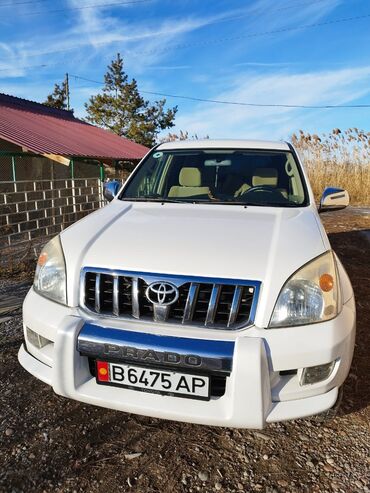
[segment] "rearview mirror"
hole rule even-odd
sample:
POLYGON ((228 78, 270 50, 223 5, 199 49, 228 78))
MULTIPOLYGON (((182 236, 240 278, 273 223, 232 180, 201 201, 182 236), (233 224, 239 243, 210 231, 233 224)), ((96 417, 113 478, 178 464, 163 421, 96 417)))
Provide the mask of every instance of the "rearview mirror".
POLYGON ((105 198, 108 202, 112 201, 115 196, 116 196, 121 186, 121 183, 117 180, 114 180, 104 183, 103 188, 103 193, 105 198))
POLYGON ((349 205, 349 195, 347 191, 343 189, 331 187, 327 187, 324 191, 321 198, 319 208, 319 213, 330 211, 343 209, 349 205))
POLYGON ((231 160, 228 159, 224 160, 210 159, 204 161, 204 165, 207 166, 219 167, 220 166, 231 166, 231 160))

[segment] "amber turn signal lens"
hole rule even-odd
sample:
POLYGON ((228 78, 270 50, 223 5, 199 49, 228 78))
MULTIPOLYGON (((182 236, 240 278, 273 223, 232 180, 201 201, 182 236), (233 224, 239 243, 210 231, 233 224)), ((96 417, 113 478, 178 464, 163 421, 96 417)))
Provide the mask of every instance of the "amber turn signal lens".
POLYGON ((42 252, 39 257, 37 262, 39 266, 43 266, 46 262, 47 261, 47 257, 48 257, 46 252, 42 252))
POLYGON ((326 274, 321 275, 319 279, 319 283, 320 287, 324 292, 328 292, 332 290, 334 286, 334 281, 333 277, 329 274, 325 273, 326 274))

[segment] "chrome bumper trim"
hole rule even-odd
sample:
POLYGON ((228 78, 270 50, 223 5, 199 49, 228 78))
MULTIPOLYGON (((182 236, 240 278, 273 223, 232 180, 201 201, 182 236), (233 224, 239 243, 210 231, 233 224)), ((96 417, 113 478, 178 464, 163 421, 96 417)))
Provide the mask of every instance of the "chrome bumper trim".
POLYGON ((77 349, 81 355, 108 360, 117 360, 145 365, 170 367, 174 369, 186 369, 194 371, 229 374, 232 369, 232 362, 234 350, 234 342, 228 341, 221 341, 164 336, 105 327, 90 323, 85 323, 78 336, 77 349))

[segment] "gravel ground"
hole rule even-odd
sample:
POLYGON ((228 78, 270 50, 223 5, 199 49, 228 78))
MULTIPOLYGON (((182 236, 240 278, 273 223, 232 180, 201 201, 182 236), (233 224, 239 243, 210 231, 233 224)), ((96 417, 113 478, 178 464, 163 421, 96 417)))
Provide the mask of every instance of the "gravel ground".
MULTIPOLYGON (((370 268, 369 258, 370 234, 370 210, 349 210, 323 216, 333 246, 345 265, 352 280, 357 297, 358 325, 357 345, 351 372, 344 387, 344 396, 337 418, 323 424, 312 418, 270 425, 262 432, 200 426, 166 421, 111 411, 71 401, 55 395, 49 387, 38 381, 21 368, 16 357, 22 338, 20 310, 0 316, 0 360, 2 371, 0 385, 0 492, 113 492, 122 491, 144 493, 233 491, 258 492, 370 492, 370 480, 370 390, 369 386, 370 268)), ((26 285, 23 281, 9 279, 0 281, 0 302, 10 297, 23 296, 26 285)))

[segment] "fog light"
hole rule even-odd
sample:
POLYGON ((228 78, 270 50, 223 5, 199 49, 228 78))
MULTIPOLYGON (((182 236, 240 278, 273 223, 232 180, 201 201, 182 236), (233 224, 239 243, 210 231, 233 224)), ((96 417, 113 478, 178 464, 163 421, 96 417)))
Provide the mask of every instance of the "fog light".
POLYGON ((51 341, 35 332, 27 327, 27 340, 33 345, 39 349, 43 348, 45 346, 49 343, 51 342, 51 341))
POLYGON ((311 366, 307 368, 303 368, 300 384, 302 385, 306 385, 321 382, 329 377, 334 369, 335 361, 330 362, 325 365, 311 366))
POLYGON ((300 385, 304 385, 317 383, 327 379, 331 374, 333 370, 335 365, 335 361, 327 364, 310 367, 304 368, 301 376, 300 385))

